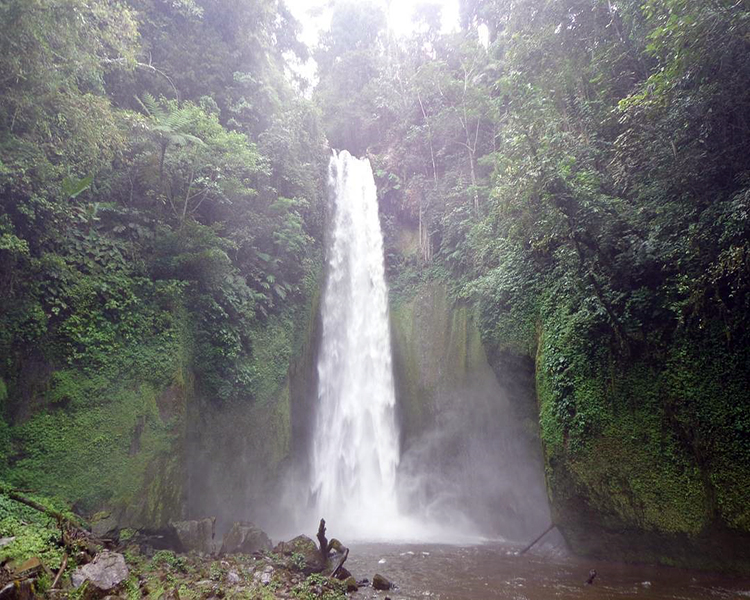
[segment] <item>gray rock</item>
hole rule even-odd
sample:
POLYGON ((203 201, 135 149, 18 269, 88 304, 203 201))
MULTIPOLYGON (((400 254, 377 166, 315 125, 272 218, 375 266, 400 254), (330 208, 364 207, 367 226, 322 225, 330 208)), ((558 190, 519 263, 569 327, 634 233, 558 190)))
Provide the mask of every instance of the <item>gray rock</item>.
POLYGON ((170 522, 170 526, 173 528, 183 550, 187 552, 193 551, 211 555, 214 549, 215 517, 198 520, 178 521, 170 522))
POLYGON ((387 590, 392 589, 393 585, 388 579, 383 576, 379 574, 375 574, 373 578, 372 585, 374 589, 379 590, 387 590))
POLYGON ((118 529, 118 519, 109 512, 104 511, 97 513, 90 519, 91 531, 93 535, 99 538, 104 538, 109 533, 118 529))
POLYGON ((225 534, 221 548, 220 554, 251 554, 255 552, 271 549, 271 542, 267 535, 260 529, 253 524, 248 522, 235 522, 229 531, 225 534))
POLYGON ((268 585, 272 580, 274 571, 273 567, 269 565, 262 571, 257 571, 253 577, 256 582, 259 582, 264 585, 268 585))
POLYGON ((15 541, 16 537, 3 537, 5 538, 0 538, 0 548, 10 544, 15 541))
POLYGON ((72 574, 71 579, 74 587, 79 588, 84 582, 88 581, 91 586, 101 592, 105 593, 113 590, 129 576, 129 572, 123 556, 116 552, 103 551, 95 557, 92 562, 77 569, 72 574))
POLYGON ((230 571, 227 575, 227 582, 231 585, 236 585, 240 583, 241 579, 238 573, 234 571, 230 571))

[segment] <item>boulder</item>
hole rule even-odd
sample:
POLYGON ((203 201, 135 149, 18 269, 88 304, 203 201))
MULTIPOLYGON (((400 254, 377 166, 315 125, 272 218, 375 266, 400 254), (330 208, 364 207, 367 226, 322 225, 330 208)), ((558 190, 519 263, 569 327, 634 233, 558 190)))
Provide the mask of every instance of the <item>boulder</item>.
POLYGON ((345 581, 352 576, 351 572, 349 572, 346 568, 342 566, 338 571, 335 576, 335 578, 341 581, 345 581))
POLYGON ((248 522, 235 522, 223 538, 220 554, 250 554, 261 551, 268 550, 271 548, 271 542, 267 535, 260 529, 253 524, 248 522))
POLYGON ((186 552, 194 551, 206 554, 212 554, 214 549, 213 544, 215 533, 215 517, 197 520, 179 521, 170 522, 170 525, 174 531, 182 550, 186 552))
POLYGON ((372 585, 374 589, 379 590, 387 590, 392 589, 393 585, 388 579, 383 576, 379 574, 375 574, 373 578, 372 585))
POLYGON ((287 556, 295 554, 302 556, 304 563, 301 570, 307 575, 322 572, 326 566, 325 562, 317 545, 312 539, 303 535, 301 535, 289 541, 279 543, 274 549, 275 553, 287 556))
POLYGON ((118 519, 109 512, 103 511, 97 513, 90 519, 91 531, 94 536, 98 538, 104 538, 118 529, 118 519))
POLYGON ((34 600, 39 597, 35 592, 34 585, 34 580, 30 579, 19 581, 14 581, 9 583, 0 589, 0 600, 34 600))
POLYGON ((271 565, 267 565, 262 571, 256 571, 253 576, 254 580, 264 585, 270 584, 273 578, 274 573, 274 569, 271 565))
POLYGON ((103 551, 90 563, 76 569, 70 577, 74 587, 78 588, 88 581, 91 589, 103 595, 113 590, 129 577, 129 572, 123 556, 117 552, 103 551))
POLYGON ((354 592, 358 590, 358 586, 356 581, 354 577, 350 576, 344 580, 344 584, 346 587, 346 591, 349 592, 354 592))
POLYGON ((234 585, 238 585, 241 583, 241 579, 239 575, 236 571, 229 571, 229 572, 226 579, 228 584, 234 586, 234 585))

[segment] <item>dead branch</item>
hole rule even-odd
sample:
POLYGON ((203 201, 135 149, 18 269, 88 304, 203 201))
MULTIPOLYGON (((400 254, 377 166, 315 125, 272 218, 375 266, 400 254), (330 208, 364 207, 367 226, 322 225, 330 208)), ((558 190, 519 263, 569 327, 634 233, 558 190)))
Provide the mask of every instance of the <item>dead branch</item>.
POLYGON ((317 534, 317 538, 319 542, 320 546, 320 551, 323 561, 324 566, 328 559, 328 541, 325 534, 326 532, 325 520, 321 518, 317 534))
POLYGON ((543 533, 536 538, 522 550, 519 553, 519 555, 523 555, 535 545, 554 528, 557 527, 553 522, 543 533))
POLYGON ((90 534, 77 523, 63 514, 47 507, 15 491, 9 490, 11 491, 3 492, 10 498, 29 507, 45 514, 50 517, 55 519, 59 522, 64 522, 75 531, 83 533, 88 537, 90 534))
POLYGON ((332 572, 330 577, 335 578, 341 569, 348 558, 349 550, 348 548, 345 548, 344 554, 342 556, 338 564, 332 572))
POLYGON ((62 575, 67 567, 68 559, 68 555, 67 550, 63 556, 61 566, 52 584, 50 589, 55 589, 60 580, 62 575))

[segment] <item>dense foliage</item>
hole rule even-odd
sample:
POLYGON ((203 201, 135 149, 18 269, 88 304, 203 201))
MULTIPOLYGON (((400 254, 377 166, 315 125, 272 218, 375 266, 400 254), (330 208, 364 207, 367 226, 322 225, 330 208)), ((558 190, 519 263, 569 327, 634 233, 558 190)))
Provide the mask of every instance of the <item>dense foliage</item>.
POLYGON ((394 298, 408 297, 425 280, 443 279, 455 300, 474 307, 487 355, 514 354, 534 359, 548 482, 558 520, 579 516, 626 529, 693 536, 711 529, 750 532, 750 337, 750 8, 745 0, 461 0, 461 31, 444 33, 437 5, 424 2, 414 15, 414 34, 396 39, 377 3, 349 0, 335 3, 330 27, 314 51, 320 78, 310 101, 299 92, 307 86, 288 66, 309 56, 297 39, 298 25, 278 0, 3 0, 0 8, 0 478, 92 508, 116 501, 127 505, 147 483, 138 511, 153 523, 179 506, 180 450, 188 401, 196 390, 210 406, 261 405, 278 393, 299 343, 320 265, 324 222, 323 184, 327 145, 370 156, 377 174, 394 298))
POLYGON ((135 493, 156 454, 174 454, 186 395, 196 386, 209 404, 267 401, 283 382, 299 324, 292 317, 307 300, 319 269, 323 219, 323 180, 326 152, 316 110, 285 74, 288 60, 306 58, 306 49, 297 42, 298 25, 276 0, 228 1, 9 0, 0 5, 4 33, 0 45, 0 472, 17 484, 90 504, 135 493), (167 406, 170 393, 181 397, 182 409, 167 406))
MULTIPOLYGON (((320 96, 330 139, 347 143, 352 122, 362 135, 350 149, 367 152, 376 167, 390 242, 389 266, 397 295, 430 276, 447 278, 457 299, 475 303, 485 345, 493 356, 508 351, 535 357, 550 490, 559 507, 587 504, 613 522, 645 530, 694 534, 712 525, 746 531, 750 528, 750 420, 746 390, 750 377, 747 330, 750 311, 750 140, 747 116, 750 112, 750 11, 746 2, 662 0, 463 0, 461 32, 442 33, 438 7, 425 4, 415 16, 416 34, 396 41, 371 17, 366 34, 352 40, 355 27, 338 24, 324 41, 320 96), (345 84, 338 71, 344 64, 356 64, 359 78, 346 97, 329 91, 345 84)), ((343 4, 338 17, 355 23, 352 5, 343 4)))

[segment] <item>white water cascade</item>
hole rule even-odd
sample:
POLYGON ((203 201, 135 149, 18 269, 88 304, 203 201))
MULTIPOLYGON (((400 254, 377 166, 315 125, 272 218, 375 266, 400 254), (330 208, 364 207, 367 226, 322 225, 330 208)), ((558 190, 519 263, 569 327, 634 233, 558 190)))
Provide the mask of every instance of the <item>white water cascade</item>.
POLYGON ((318 514, 328 521, 331 532, 345 532, 349 538, 371 539, 390 534, 399 522, 396 494, 396 472, 399 460, 399 442, 395 413, 395 399, 388 314, 388 296, 384 273, 383 240, 379 219, 375 184, 369 160, 353 158, 346 150, 332 156, 329 166, 329 180, 334 201, 331 236, 328 251, 328 274, 322 302, 322 337, 318 367, 319 382, 317 414, 313 442, 311 494, 318 514))

